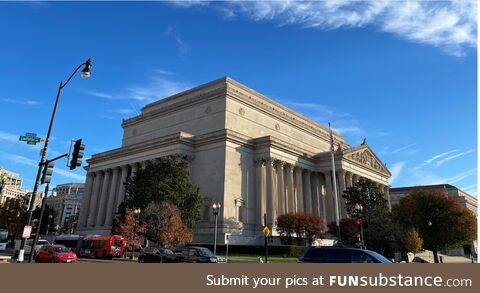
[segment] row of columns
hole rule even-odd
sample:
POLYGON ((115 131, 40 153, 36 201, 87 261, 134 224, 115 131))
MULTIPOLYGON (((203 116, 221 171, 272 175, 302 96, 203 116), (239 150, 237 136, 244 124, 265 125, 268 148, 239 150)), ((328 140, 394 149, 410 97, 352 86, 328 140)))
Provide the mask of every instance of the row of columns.
POLYGON ((86 197, 83 202, 79 220, 79 227, 97 227, 112 226, 115 214, 120 204, 124 201, 125 193, 125 183, 128 177, 134 175, 138 169, 138 163, 130 164, 87 173, 86 186, 86 197))
MULTIPOLYGON (((267 224, 270 226, 275 223, 278 216, 283 214, 303 212, 314 213, 322 217, 325 224, 335 220, 333 192, 333 183, 331 171, 321 172, 315 171, 278 160, 270 158, 261 158, 256 161, 256 192, 257 196, 256 209, 256 222, 263 225, 264 223, 264 214, 267 214, 267 224)), ((353 185, 354 182, 358 182, 362 177, 353 173, 343 170, 336 171, 340 218, 348 218, 345 202, 342 196, 344 190, 353 185)), ((376 183, 378 188, 382 190, 388 200, 388 186, 380 183, 376 183)))

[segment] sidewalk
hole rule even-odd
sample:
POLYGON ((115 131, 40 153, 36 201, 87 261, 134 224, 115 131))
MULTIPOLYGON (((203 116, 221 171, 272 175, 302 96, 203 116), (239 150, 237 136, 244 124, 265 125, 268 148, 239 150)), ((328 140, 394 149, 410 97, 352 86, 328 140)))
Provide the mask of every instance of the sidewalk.
MULTIPOLYGON (((438 255, 443 258, 443 263, 472 263, 472 259, 470 258, 465 257, 461 256, 450 256, 439 253, 438 255)), ((431 251, 425 251, 415 255, 415 257, 428 263, 434 263, 433 252, 431 251)), ((476 262, 476 258, 474 261, 476 262)))

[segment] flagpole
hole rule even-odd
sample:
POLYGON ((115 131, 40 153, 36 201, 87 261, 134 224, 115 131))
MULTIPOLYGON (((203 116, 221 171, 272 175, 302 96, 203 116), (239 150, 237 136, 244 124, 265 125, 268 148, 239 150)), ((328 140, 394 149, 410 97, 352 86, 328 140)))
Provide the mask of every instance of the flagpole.
POLYGON ((337 242, 341 242, 340 222, 339 215, 339 211, 338 196, 337 191, 336 174, 334 158, 334 145, 333 134, 330 126, 330 122, 329 121, 330 139, 330 143, 331 163, 332 167, 333 189, 333 195, 335 206, 335 212, 336 230, 337 242))

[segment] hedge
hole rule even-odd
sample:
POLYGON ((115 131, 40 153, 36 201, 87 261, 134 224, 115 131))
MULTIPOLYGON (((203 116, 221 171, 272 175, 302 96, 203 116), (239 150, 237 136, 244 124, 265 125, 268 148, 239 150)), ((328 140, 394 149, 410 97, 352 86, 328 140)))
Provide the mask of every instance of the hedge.
MULTIPOLYGON (((283 256, 285 255, 293 257, 299 257, 305 248, 305 246, 289 245, 268 245, 268 251, 269 255, 276 256, 283 256)), ((228 246, 229 254, 248 255, 264 255, 264 245, 242 245, 232 244, 228 246)), ((217 254, 226 254, 226 244, 217 244, 217 254)), ((214 244, 202 244, 199 243, 195 244, 188 244, 191 246, 199 246, 208 248, 213 251, 214 244)))

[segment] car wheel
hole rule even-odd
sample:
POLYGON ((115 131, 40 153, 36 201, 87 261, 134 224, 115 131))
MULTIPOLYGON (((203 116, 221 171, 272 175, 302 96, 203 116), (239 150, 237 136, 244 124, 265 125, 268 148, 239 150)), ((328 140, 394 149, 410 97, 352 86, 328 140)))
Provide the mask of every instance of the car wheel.
POLYGON ((55 263, 55 259, 53 257, 50 261, 50 263, 55 263))
POLYGON ((35 257, 35 261, 36 263, 40 263, 40 259, 37 255, 37 257, 35 257))
POLYGON ((139 258, 138 262, 139 261, 141 263, 145 263, 145 260, 143 258, 139 258))
POLYGON ((94 258, 98 258, 98 253, 96 252, 94 252, 94 258))

